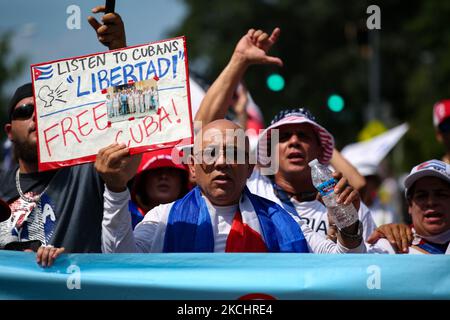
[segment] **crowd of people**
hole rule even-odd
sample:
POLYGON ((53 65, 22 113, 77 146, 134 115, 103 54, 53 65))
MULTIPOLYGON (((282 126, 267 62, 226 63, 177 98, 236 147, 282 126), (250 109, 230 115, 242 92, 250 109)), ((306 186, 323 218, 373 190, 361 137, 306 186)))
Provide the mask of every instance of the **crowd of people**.
MULTIPOLYGON (((2 173, 0 189, 1 206, 0 249, 37 252, 37 262, 44 267, 51 266, 60 253, 115 252, 289 252, 306 253, 407 253, 450 254, 450 164, 437 160, 427 160, 412 169, 405 182, 405 195, 412 224, 392 223, 377 227, 369 209, 359 195, 366 185, 364 177, 335 148, 333 135, 305 108, 282 109, 254 142, 254 150, 247 136, 242 144, 238 137, 243 135, 248 119, 243 116, 242 99, 236 99, 236 91, 246 72, 253 65, 270 64, 282 66, 283 60, 268 53, 277 42, 282 30, 276 28, 271 34, 252 29, 242 36, 224 69, 208 90, 194 119, 203 125, 195 130, 194 144, 185 163, 178 163, 171 157, 171 150, 160 150, 142 155, 130 155, 127 145, 115 144, 100 149, 95 162, 44 172, 38 172, 35 113, 31 83, 17 88, 8 107, 8 120, 5 130, 14 147, 14 155, 17 163, 13 169, 2 173), (333 188, 337 204, 354 205, 358 214, 358 221, 339 229, 336 218, 325 205, 312 182, 309 164, 314 158, 333 167, 336 184, 333 188), (270 165, 276 161, 276 171, 266 175, 263 168, 270 165), (238 121, 234 122, 224 118, 232 109, 238 121), (253 150, 258 160, 256 166, 250 160, 253 150), (244 156, 241 161, 229 154, 244 156)), ((136 112, 157 106, 147 91, 148 104, 143 92, 128 88, 108 96, 108 114, 115 116, 136 112), (131 97, 141 96, 143 103, 136 104, 131 97)), ((123 22, 117 12, 103 15, 103 23, 89 19, 100 41, 113 50, 126 46, 123 22)), ((446 120, 450 119, 450 104, 443 102, 434 109, 436 127, 445 142, 446 120)), ((104 7, 96 7, 97 12, 104 11, 104 7)))

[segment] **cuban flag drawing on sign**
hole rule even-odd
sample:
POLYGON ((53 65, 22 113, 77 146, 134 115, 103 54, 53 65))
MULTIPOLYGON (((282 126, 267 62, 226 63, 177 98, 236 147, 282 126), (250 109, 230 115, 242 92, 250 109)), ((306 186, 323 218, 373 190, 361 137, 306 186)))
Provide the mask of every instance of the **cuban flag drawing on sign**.
POLYGON ((51 65, 47 65, 49 66, 38 67, 34 67, 34 77, 35 81, 40 80, 46 80, 52 78, 53 74, 53 70, 51 65))

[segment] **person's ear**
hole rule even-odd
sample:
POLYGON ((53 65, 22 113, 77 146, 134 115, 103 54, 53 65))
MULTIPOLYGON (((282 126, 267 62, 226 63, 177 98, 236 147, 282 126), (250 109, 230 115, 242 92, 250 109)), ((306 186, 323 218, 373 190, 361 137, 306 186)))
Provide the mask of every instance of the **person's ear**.
POLYGON ((12 130, 12 126, 11 123, 7 123, 6 125, 5 123, 4 129, 7 135, 9 140, 13 141, 11 130, 12 130))
POLYGON ((188 165, 191 179, 194 179, 194 181, 196 176, 195 173, 195 157, 194 159, 193 155, 189 155, 188 158, 188 165))

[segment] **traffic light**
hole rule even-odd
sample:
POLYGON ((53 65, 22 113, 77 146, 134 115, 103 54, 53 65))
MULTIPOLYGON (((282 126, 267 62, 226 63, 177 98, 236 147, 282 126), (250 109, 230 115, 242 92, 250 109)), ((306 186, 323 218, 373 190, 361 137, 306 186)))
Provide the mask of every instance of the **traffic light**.
POLYGON ((285 85, 285 81, 283 77, 280 74, 274 73, 267 77, 267 82, 266 80, 267 86, 271 91, 282 91, 285 85))
POLYGON ((345 106, 344 100, 340 95, 336 94, 331 94, 333 95, 329 96, 327 103, 329 109, 334 112, 341 112, 344 108, 344 104, 345 106))

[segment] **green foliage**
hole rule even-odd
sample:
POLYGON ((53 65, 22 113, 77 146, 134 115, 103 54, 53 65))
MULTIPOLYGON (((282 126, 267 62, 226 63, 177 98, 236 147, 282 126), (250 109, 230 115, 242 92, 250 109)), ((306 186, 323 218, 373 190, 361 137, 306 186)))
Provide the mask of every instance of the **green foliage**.
MULTIPOLYGON (((239 38, 251 27, 270 31, 278 25, 282 30, 280 40, 271 53, 282 58, 284 62, 284 68, 265 66, 251 67, 245 79, 250 91, 263 111, 267 122, 280 109, 296 106, 307 106, 312 110, 322 124, 334 133, 339 147, 356 140, 357 134, 366 124, 365 114, 368 101, 369 51, 367 39, 369 32, 366 27, 367 7, 373 2, 365 1, 304 0, 232 0, 224 1, 184 0, 188 11, 184 20, 173 34, 186 34, 187 38, 191 69, 201 74, 210 82, 214 80, 226 64, 239 38), (287 83, 283 91, 271 92, 263 84, 268 75, 275 72, 282 74, 287 83), (338 93, 344 98, 346 105, 343 112, 333 113, 326 106, 326 99, 332 93, 338 93)), ((444 149, 436 142, 432 122, 432 106, 438 99, 449 98, 450 76, 450 29, 447 24, 450 13, 450 2, 437 0, 411 1, 390 0, 376 3, 381 9, 380 51, 381 65, 381 98, 390 108, 389 123, 384 123, 388 128, 406 121, 412 126, 402 145, 404 152, 402 170, 409 170, 413 165, 430 158, 440 158, 444 149)))
POLYGON ((23 56, 15 57, 11 57, 11 41, 13 36, 13 32, 6 32, 0 35, 0 105, 2 106, 0 109, 0 117, 2 126, 0 137, 2 142, 6 136, 3 130, 3 125, 7 120, 7 106, 9 99, 12 94, 11 92, 5 92, 5 86, 12 80, 13 80, 24 71, 26 64, 27 59, 23 56))

